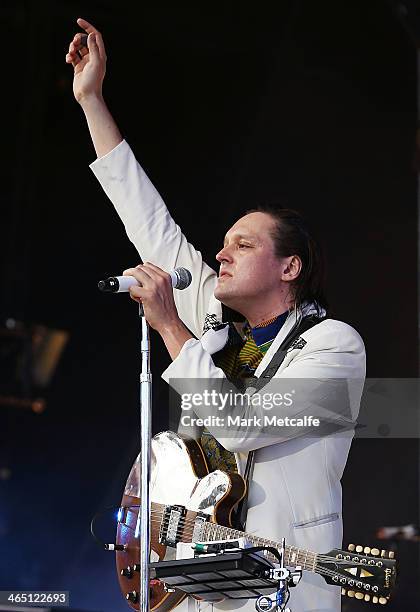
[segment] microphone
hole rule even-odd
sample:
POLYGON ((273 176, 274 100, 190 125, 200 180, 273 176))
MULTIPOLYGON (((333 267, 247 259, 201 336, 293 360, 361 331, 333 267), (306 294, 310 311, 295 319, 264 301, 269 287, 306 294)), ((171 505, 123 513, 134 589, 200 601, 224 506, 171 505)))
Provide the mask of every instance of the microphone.
MULTIPOLYGON (((137 279, 131 276, 117 276, 115 277, 110 277, 104 280, 98 281, 98 288, 104 292, 128 292, 131 286, 141 286, 137 279)), ((181 290, 186 288, 192 283, 192 276, 189 270, 182 267, 178 267, 169 273, 170 275, 173 288, 181 290)))

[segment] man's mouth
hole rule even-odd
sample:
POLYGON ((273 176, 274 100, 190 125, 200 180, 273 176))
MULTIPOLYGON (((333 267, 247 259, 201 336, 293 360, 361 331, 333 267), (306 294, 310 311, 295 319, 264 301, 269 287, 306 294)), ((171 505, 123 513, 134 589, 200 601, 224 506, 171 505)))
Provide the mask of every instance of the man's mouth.
POLYGON ((232 275, 226 271, 221 271, 219 274, 219 278, 227 277, 231 277, 232 275))

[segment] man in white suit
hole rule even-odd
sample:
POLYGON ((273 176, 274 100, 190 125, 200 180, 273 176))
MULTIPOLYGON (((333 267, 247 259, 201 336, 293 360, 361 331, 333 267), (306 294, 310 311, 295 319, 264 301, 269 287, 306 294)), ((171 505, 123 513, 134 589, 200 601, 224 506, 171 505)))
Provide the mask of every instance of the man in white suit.
MULTIPOLYGON (((222 325, 222 304, 240 313, 247 323, 235 324, 236 333, 245 349, 235 353, 235 376, 241 375, 237 367, 258 377, 263 373, 290 332, 308 316, 317 314, 322 320, 302 334, 290 348, 264 391, 277 391, 291 379, 306 382, 298 402, 277 409, 277 416, 293 418, 307 414, 330 418, 337 410, 337 399, 346 396, 348 412, 342 417, 346 423, 354 423, 357 416, 365 370, 364 344, 356 331, 344 323, 325 318, 315 245, 300 217, 293 212, 257 211, 243 216, 227 231, 224 245, 218 254, 219 274, 202 261, 201 254, 187 241, 121 135, 102 98, 102 84, 105 73, 106 54, 101 35, 91 24, 79 18, 78 23, 88 34, 87 47, 80 33, 75 35, 65 60, 74 66, 74 93, 85 114, 98 158, 91 166, 124 223, 128 235, 145 263, 124 272, 136 277, 142 286, 130 289, 131 297, 142 302, 148 323, 161 335, 173 362, 162 376, 168 381, 185 378, 225 382, 233 327, 222 325), (191 271, 193 280, 189 289, 173 293, 167 271, 182 265, 191 271)), ((322 552, 341 545, 342 532, 340 483, 352 438, 351 429, 321 437, 307 436, 308 428, 288 427, 256 433, 253 426, 232 429, 208 428, 226 450, 235 454, 238 467, 242 472, 248 451, 255 451, 255 461, 248 502, 246 530, 277 541, 285 536, 288 543, 301 548, 322 552)), ((340 609, 340 588, 327 585, 318 575, 307 573, 293 595, 292 604, 295 611, 334 612, 340 609)), ((254 611, 254 600, 227 601, 213 606, 220 610, 240 609, 244 612, 254 611)), ((233 409, 242 418, 251 420, 262 416, 264 409, 257 403, 233 409)), ((218 408, 194 407, 197 418, 219 413, 218 408)), ((206 610, 212 605, 190 599, 181 606, 206 610)))

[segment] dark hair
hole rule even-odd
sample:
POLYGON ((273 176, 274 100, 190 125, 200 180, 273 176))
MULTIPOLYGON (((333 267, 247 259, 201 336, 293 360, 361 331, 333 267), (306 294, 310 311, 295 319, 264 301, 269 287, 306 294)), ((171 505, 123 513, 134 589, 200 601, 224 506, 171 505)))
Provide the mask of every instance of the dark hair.
POLYGON ((328 311, 328 304, 325 294, 325 279, 326 275, 324 255, 322 249, 311 233, 304 218, 296 211, 292 209, 279 207, 272 205, 263 205, 246 213, 262 212, 271 216, 276 223, 272 235, 274 241, 276 257, 281 258, 296 255, 302 260, 302 268, 299 275, 293 282, 292 286, 296 307, 307 301, 315 303, 318 309, 323 308, 328 311))

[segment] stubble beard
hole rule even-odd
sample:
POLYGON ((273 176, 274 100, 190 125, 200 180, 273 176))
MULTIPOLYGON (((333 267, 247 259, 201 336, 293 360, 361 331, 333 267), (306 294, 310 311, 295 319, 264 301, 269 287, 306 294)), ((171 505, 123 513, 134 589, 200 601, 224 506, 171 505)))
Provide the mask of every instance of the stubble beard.
POLYGON ((215 297, 222 303, 226 306, 231 307, 229 302, 232 301, 228 298, 234 299, 235 298, 234 294, 232 297, 232 291, 222 286, 221 287, 219 283, 218 284, 214 292, 215 297))
POLYGON ((225 287, 218 285, 214 292, 214 296, 225 306, 229 308, 238 312, 241 312, 241 309, 246 301, 246 296, 239 294, 235 287, 225 287))

